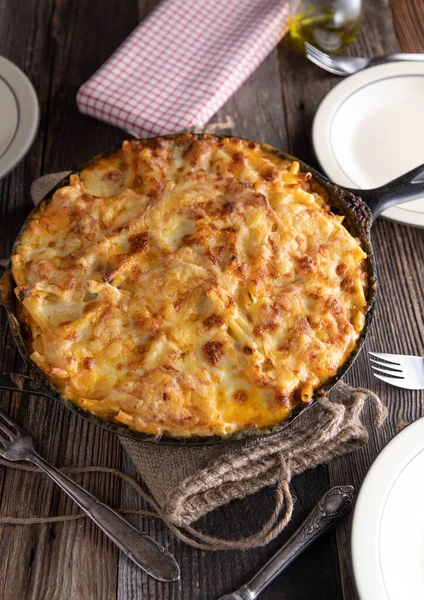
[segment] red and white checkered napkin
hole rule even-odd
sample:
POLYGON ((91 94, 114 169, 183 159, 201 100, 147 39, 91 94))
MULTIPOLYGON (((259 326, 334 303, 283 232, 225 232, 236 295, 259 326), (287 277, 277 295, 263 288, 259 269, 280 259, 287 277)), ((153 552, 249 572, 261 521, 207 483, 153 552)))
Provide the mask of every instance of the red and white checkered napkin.
POLYGON ((282 37, 286 26, 289 0, 163 0, 120 46, 110 58, 78 91, 77 103, 81 112, 115 125, 136 136, 149 136, 180 131, 194 125, 204 125, 256 68, 282 37))

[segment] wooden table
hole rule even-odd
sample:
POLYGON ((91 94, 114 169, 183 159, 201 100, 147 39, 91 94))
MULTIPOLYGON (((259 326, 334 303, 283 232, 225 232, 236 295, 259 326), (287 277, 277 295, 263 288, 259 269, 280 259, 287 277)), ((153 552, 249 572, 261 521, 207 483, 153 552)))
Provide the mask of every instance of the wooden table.
MULTIPOLYGON (((266 548, 244 552, 203 553, 180 542, 155 520, 135 517, 134 523, 168 546, 182 565, 181 583, 163 584, 151 580, 132 564, 87 520, 58 525, 0 526, 0 599, 5 600, 157 600, 213 600, 239 586, 266 561, 331 485, 353 483, 358 489, 370 464, 403 421, 409 422, 424 414, 424 398, 422 392, 404 392, 374 380, 364 351, 346 378, 349 383, 376 391, 389 407, 389 419, 379 432, 370 425, 370 443, 361 451, 296 478, 292 486, 297 499, 293 519, 286 531, 266 548)), ((150 0, 37 0, 0 0, 0 52, 28 73, 37 91, 41 107, 41 122, 36 141, 26 158, 0 184, 0 257, 7 257, 20 227, 31 208, 30 185, 41 174, 77 167, 90 157, 124 140, 124 132, 78 114, 75 102, 76 90, 106 59, 157 2, 150 0)), ((235 120, 234 134, 274 144, 316 166, 310 138, 312 118, 321 99, 340 79, 317 68, 292 52, 286 38, 219 112, 214 121, 229 115, 235 120)), ((375 350, 415 354, 423 353, 424 232, 380 219, 372 230, 380 277, 378 308, 366 346, 375 350)), ((107 465, 133 472, 115 436, 89 424, 52 400, 2 393, 0 405, 33 433, 39 450, 56 465, 107 465)), ((264 600, 353 600, 355 596, 348 550, 351 520, 347 519, 335 532, 316 543, 261 595, 264 600)), ((349 50, 352 54, 374 55, 398 50, 424 52, 424 0, 375 0, 366 2, 366 18, 358 39, 349 50)), ((19 516, 68 514, 76 508, 45 476, 21 473, 0 467, 0 515, 19 516)), ((205 518, 205 526, 219 535, 243 535, 255 531, 269 512, 273 501, 273 490, 267 490, 250 499, 229 506, 205 518)), ((111 476, 80 477, 80 482, 112 506, 140 506, 126 485, 121 485, 111 476)), ((9 372, 21 366, 6 326, 5 314, 0 315, 0 357, 2 370, 9 372)))

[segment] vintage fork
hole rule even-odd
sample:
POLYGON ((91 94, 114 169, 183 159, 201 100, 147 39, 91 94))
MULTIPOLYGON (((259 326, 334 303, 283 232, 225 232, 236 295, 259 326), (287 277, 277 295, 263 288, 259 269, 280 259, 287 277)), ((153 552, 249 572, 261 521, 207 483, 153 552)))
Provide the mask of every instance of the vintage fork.
POLYGON ((424 358, 420 357, 414 356, 368 352, 374 358, 370 358, 375 377, 385 382, 397 387, 414 390, 419 390, 424 389, 424 358), (383 373, 383 375, 378 374, 383 373))
POLYGON ((307 42, 305 42, 306 57, 313 63, 327 71, 339 76, 347 76, 374 65, 398 61, 409 61, 424 62, 424 53, 396 53, 369 58, 363 57, 354 57, 334 55, 328 55, 307 42))
POLYGON ((51 477, 83 510, 120 549, 137 565, 151 576, 161 581, 177 581, 179 577, 179 567, 173 556, 155 541, 138 530, 109 507, 102 503, 87 491, 50 464, 35 451, 32 438, 27 432, 10 418, 0 411, 0 456, 9 461, 29 461, 36 465, 51 477))

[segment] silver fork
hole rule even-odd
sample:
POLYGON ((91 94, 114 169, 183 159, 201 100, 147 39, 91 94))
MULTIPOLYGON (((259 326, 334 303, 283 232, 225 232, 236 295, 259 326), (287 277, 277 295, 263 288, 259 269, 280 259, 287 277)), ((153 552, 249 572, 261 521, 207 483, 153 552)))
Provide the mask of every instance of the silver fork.
POLYGON ((137 565, 152 577, 161 581, 175 581, 179 579, 179 567, 173 556, 155 541, 139 531, 117 513, 100 501, 87 491, 50 464, 35 451, 32 438, 27 432, 10 418, 0 411, 0 456, 10 461, 29 461, 38 466, 54 480, 83 510, 118 547, 137 565))
POLYGON ((366 57, 354 57, 334 55, 328 55, 307 42, 305 42, 306 57, 313 63, 327 71, 339 76, 347 76, 373 65, 398 61, 411 61, 424 62, 424 53, 396 53, 380 56, 370 58, 366 57))
POLYGON ((368 352, 374 358, 370 358, 375 377, 385 382, 397 387, 414 390, 419 390, 424 389, 424 358, 420 357, 414 356, 368 352), (378 374, 383 373, 383 375, 378 374))

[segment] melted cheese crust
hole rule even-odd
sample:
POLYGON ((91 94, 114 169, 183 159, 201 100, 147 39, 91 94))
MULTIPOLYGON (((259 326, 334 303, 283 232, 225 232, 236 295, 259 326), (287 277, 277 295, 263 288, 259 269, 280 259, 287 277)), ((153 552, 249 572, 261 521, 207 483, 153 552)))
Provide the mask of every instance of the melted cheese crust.
POLYGON ((300 173, 298 163, 281 159, 268 147, 239 139, 185 134, 176 137, 124 142, 118 151, 95 160, 35 213, 19 240, 13 258, 13 274, 21 306, 19 316, 30 336, 31 357, 66 398, 97 415, 146 433, 171 436, 226 435, 247 429, 268 427, 283 421, 298 402, 310 400, 313 392, 335 374, 354 349, 365 320, 367 279, 363 261, 367 255, 329 207, 323 193, 312 181, 309 173, 300 173))

